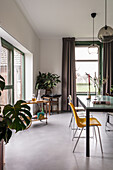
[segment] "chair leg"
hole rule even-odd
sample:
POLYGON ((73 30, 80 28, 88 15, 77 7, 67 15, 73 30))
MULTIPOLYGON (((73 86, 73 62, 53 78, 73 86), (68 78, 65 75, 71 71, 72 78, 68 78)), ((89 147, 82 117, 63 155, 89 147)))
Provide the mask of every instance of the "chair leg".
POLYGON ((106 128, 108 121, 109 118, 107 117, 109 117, 107 112, 106 117, 105 128, 105 132, 106 130, 106 128))
POLYGON ((76 142, 74 147, 73 152, 73 154, 77 145, 81 135, 84 128, 82 128, 78 138, 76 142))
POLYGON ((94 125, 94 132, 96 141, 97 143, 97 137, 95 127, 94 125))
POLYGON ((78 129, 78 126, 75 130, 74 134, 73 135, 72 142, 74 138, 78 129))
POLYGON ((73 120, 73 115, 72 113, 71 119, 69 125, 70 128, 73 120))
POLYGON ((99 137, 101 150, 101 151, 103 155, 103 151, 101 139, 99 128, 98 126, 97 126, 99 137))
POLYGON ((105 131, 112 131, 109 129, 107 129, 107 123, 111 123, 109 121, 110 117, 108 112, 106 115, 106 120, 105 127, 105 131))

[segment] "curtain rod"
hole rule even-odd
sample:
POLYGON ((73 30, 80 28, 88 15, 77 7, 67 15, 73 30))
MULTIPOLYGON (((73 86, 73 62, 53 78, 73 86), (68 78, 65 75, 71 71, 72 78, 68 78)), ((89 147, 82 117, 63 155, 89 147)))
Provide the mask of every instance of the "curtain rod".
MULTIPOLYGON (((93 37, 79 37, 75 38, 75 41, 80 41, 78 40, 82 41, 81 40, 85 41, 89 41, 87 40, 92 41, 93 41, 92 38, 93 37)), ((94 41, 97 41, 99 39, 96 37, 94 37, 94 41)))

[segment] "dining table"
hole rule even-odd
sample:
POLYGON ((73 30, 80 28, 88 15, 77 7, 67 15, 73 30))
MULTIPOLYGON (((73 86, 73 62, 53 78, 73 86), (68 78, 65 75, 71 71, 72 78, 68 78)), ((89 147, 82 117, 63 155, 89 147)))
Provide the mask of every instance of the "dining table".
POLYGON ((101 95, 97 96, 92 95, 91 98, 92 99, 88 99, 86 95, 78 95, 77 98, 77 107, 79 104, 83 106, 86 111, 86 157, 90 157, 90 133, 89 126, 90 116, 89 116, 92 111, 92 113, 99 112, 97 113, 102 112, 113 112, 113 97, 109 96, 105 96, 101 95))

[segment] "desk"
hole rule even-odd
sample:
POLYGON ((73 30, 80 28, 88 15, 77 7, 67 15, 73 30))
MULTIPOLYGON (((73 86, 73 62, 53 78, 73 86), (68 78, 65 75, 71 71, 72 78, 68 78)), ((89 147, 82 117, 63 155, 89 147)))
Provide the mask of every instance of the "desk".
POLYGON ((96 101, 106 101, 110 102, 110 105, 104 104, 93 104, 93 103, 95 96, 91 96, 91 100, 87 100, 87 98, 86 100, 87 96, 80 96, 78 97, 77 95, 77 103, 79 103, 83 106, 86 111, 86 157, 90 157, 90 145, 89 130, 89 116, 90 112, 113 112, 113 97, 109 96, 102 96, 100 100, 99 97, 98 97, 96 101))
MULTIPOLYGON (((49 115, 50 113, 50 102, 46 100, 34 101, 30 100, 32 101, 29 101, 25 103, 22 104, 38 104, 43 103, 41 104, 46 104, 46 115, 45 120, 46 118, 46 125, 47 123, 47 104, 49 104, 49 115)), ((39 119, 32 119, 32 121, 37 121, 39 119)))

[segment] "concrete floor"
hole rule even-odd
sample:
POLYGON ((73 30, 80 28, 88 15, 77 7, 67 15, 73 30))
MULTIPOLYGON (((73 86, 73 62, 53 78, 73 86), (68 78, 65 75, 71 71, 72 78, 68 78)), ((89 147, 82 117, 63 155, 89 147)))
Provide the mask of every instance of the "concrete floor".
MULTIPOLYGON (((99 142, 98 140, 97 144, 94 138, 90 140, 91 148, 91 157, 86 159, 85 154, 85 138, 81 138, 74 154, 72 152, 75 141, 75 138, 72 142, 72 130, 68 127, 70 118, 72 113, 64 113, 60 114, 55 114, 48 117, 48 125, 45 125, 45 123, 33 122, 32 126, 27 130, 14 134, 9 143, 5 147, 5 170, 112 170, 113 168, 113 132, 105 132, 104 127, 105 122, 106 118, 105 114, 101 113, 96 113, 95 116, 99 119, 102 124, 101 129, 100 127, 104 154, 102 158, 99 142)), ((85 129, 84 132, 85 135, 85 129)))

